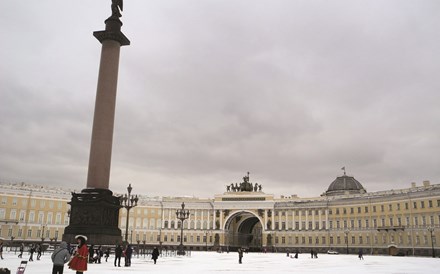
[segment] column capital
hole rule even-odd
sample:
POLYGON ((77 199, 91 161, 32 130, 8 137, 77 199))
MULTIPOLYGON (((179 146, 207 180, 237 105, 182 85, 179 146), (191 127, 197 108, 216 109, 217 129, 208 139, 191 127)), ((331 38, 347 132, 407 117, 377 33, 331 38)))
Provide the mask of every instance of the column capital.
POLYGON ((122 45, 120 46, 130 45, 130 41, 129 40, 121 31, 122 22, 117 18, 109 17, 105 22, 106 26, 105 30, 101 31, 97 31, 93 32, 94 37, 95 37, 102 43, 106 40, 113 40, 118 42, 122 45))

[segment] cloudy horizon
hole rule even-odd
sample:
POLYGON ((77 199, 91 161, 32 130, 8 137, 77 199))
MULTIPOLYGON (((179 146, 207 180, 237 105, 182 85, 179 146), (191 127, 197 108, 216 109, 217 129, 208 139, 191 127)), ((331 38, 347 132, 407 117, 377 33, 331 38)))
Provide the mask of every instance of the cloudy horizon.
MULTIPOLYGON (((240 181, 249 171, 251 181, 263 185, 263 192, 279 195, 320 196, 346 166, 347 174, 355 177, 369 192, 410 187, 411 181, 420 185, 425 180, 440 184, 440 80, 440 25, 438 1, 347 1, 221 0, 155 1, 125 0, 122 31, 131 41, 131 45, 121 48, 110 188, 121 193, 130 182, 134 192, 152 196, 192 196, 209 197, 224 192, 226 185, 240 181)), ((104 21, 110 14, 110 0, 64 2, 47 0, 37 2, 5 1, 0 19, 0 30, 4 40, 0 54, 0 182, 21 182, 85 189, 101 45, 92 35, 93 31, 104 30, 104 21)))

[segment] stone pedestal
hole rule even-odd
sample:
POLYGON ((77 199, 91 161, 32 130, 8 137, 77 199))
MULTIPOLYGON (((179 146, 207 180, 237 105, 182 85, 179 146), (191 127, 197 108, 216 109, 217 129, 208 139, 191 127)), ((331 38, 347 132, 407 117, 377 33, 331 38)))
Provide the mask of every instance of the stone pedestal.
POLYGON ((63 240, 69 243, 75 242, 74 236, 79 234, 88 236, 88 243, 97 245, 101 245, 105 244, 112 245, 122 242, 121 231, 118 227, 119 211, 121 207, 119 197, 115 197, 110 190, 100 189, 85 189, 80 193, 72 193, 72 200, 68 203, 71 205, 70 220, 70 224, 65 229, 63 237, 63 240))

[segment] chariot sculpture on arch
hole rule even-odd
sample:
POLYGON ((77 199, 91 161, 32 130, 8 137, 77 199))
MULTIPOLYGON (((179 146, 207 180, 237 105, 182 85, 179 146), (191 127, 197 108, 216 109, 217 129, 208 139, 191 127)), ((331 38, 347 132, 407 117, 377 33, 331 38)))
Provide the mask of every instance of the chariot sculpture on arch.
POLYGON ((226 186, 226 191, 229 192, 257 192, 257 191, 261 192, 262 190, 262 185, 257 183, 253 184, 250 181, 250 174, 249 172, 246 174, 248 175, 243 177, 243 182, 239 183, 230 183, 232 184, 226 186))

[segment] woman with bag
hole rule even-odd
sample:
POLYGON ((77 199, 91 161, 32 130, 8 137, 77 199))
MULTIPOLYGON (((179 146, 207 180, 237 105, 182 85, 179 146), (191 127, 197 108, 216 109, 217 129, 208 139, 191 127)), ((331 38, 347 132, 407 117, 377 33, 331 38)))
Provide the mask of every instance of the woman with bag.
POLYGON ((82 235, 78 235, 74 237, 77 241, 78 245, 75 251, 72 259, 68 264, 70 269, 75 270, 76 270, 76 274, 81 274, 85 271, 87 271, 88 253, 88 249, 86 243, 87 237, 82 235))

